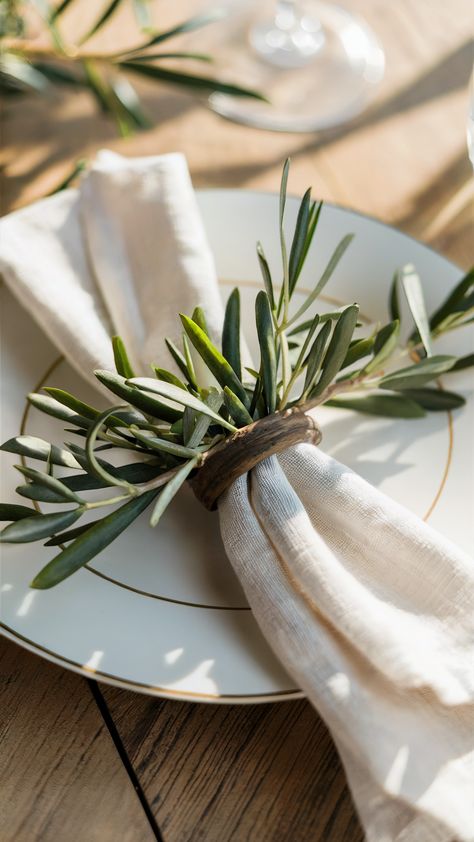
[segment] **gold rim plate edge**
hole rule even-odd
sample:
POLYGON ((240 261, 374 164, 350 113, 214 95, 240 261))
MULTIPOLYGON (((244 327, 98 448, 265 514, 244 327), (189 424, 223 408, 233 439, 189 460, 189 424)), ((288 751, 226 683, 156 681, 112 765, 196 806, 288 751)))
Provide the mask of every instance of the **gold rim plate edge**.
POLYGON ((147 695, 171 700, 192 702, 198 700, 203 702, 227 704, 254 704, 272 701, 276 698, 280 701, 292 700, 304 698, 305 694, 300 690, 287 690, 270 692, 263 694, 210 694, 172 689, 121 678, 110 673, 92 669, 57 653, 27 638, 0 621, 0 628, 4 637, 18 643, 24 648, 59 666, 65 666, 70 670, 86 678, 104 682, 108 684, 147 695))

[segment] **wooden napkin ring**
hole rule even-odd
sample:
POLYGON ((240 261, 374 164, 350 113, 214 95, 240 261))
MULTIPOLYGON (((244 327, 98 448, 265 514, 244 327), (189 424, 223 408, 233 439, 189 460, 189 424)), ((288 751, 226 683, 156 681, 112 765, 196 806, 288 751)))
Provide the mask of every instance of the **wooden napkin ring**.
POLYGON ((202 464, 190 480, 190 484, 197 498, 208 510, 217 509, 217 502, 222 493, 239 477, 269 456, 279 453, 296 444, 306 442, 316 445, 321 441, 322 435, 318 426, 312 417, 306 414, 297 406, 265 417, 241 429, 205 454, 202 464))

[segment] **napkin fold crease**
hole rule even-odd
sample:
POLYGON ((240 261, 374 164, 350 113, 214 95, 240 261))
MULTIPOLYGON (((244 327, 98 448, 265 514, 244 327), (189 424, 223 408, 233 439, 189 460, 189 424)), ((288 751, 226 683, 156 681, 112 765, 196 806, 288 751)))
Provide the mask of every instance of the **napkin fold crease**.
MULTIPOLYGON (((461 550, 405 509, 319 449, 303 443, 264 461, 234 483, 218 502, 219 523, 227 555, 242 584, 258 624, 276 654, 326 722, 336 743, 368 842, 474 842, 474 563, 461 550)), ((189 313, 199 304, 205 309, 212 336, 219 337, 223 314, 214 265, 184 157, 178 154, 130 159, 105 151, 100 152, 78 190, 69 190, 10 215, 0 222, 0 272, 10 288, 75 368, 95 385, 94 368, 115 368, 109 338, 115 332, 123 337, 138 373, 147 373, 149 363, 165 359, 164 336, 179 340, 178 311, 189 313)))
POLYGON ((451 842, 455 831, 461 839, 471 839, 474 822, 473 786, 474 758, 472 647, 474 624, 469 604, 474 583, 472 560, 418 518, 364 481, 361 477, 311 445, 301 444, 265 461, 235 482, 218 503, 221 532, 227 553, 267 641, 326 722, 335 739, 369 842, 416 842, 434 839, 451 842), (430 817, 422 834, 422 814, 430 817))

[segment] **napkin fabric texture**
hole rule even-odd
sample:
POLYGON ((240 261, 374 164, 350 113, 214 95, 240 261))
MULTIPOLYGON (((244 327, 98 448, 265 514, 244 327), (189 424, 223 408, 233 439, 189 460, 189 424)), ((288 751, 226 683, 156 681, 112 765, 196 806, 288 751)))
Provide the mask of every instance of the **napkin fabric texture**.
POLYGON ((472 650, 474 638, 474 565, 472 560, 418 518, 313 445, 301 444, 276 457, 270 457, 235 482, 219 502, 220 525, 226 551, 244 588, 249 603, 268 642, 328 725, 339 751, 369 842, 449 842, 456 832, 462 840, 474 839, 474 680, 472 650))
POLYGON ((21 304, 27 308, 75 369, 97 387, 92 371, 98 368, 115 369, 110 338, 115 332, 122 337, 137 373, 150 375, 150 364, 165 360, 168 368, 173 364, 164 344, 165 335, 178 342, 181 332, 178 312, 191 313, 196 306, 205 305, 210 333, 218 337, 222 324, 222 309, 214 265, 184 157, 179 154, 127 159, 105 149, 98 154, 91 169, 83 179, 79 190, 66 190, 9 215, 0 221, 0 273, 21 304))
MULTIPOLYGON (((474 833, 474 564, 465 554, 415 516, 317 448, 303 444, 264 461, 232 485, 218 503, 220 526, 227 554, 243 586, 255 617, 271 647, 328 725, 340 753, 368 842, 473 842, 474 833)), ((114 368, 109 336, 118 332, 125 340, 137 370, 144 372, 163 355, 163 337, 179 338, 178 312, 204 306, 212 333, 217 337, 223 320, 215 270, 184 159, 180 154, 130 160, 102 151, 77 191, 69 190, 10 215, 0 222, 0 270, 7 284, 75 368, 90 380, 93 368, 114 368)))

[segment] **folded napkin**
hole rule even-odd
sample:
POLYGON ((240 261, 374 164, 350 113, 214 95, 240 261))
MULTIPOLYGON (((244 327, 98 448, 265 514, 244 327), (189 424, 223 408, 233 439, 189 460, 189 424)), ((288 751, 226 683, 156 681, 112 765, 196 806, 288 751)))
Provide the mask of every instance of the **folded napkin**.
MULTIPOLYGON (((317 448, 304 443, 263 461, 231 486, 218 502, 220 527, 228 556, 243 586, 258 623, 272 648, 329 726, 347 772, 350 787, 369 842, 445 842, 474 840, 474 675, 472 657, 474 638, 474 565, 465 554, 413 515, 317 448)), ((215 272, 183 157, 176 155, 130 160, 103 151, 77 190, 66 192, 11 215, 0 223, 0 269, 7 283, 73 365, 87 377, 93 368, 113 368, 109 335, 120 332, 131 351, 134 365, 141 371, 163 354, 163 337, 178 335, 177 311, 191 312, 198 303, 205 308, 212 333, 217 336, 223 319, 215 272)))
POLYGON ((180 154, 128 159, 104 149, 100 152, 78 191, 66 190, 5 217, 0 223, 0 272, 20 303, 27 308, 75 369, 97 387, 97 381, 91 372, 99 367, 115 370, 110 337, 115 332, 123 338, 136 372, 150 374, 150 363, 165 358, 168 369, 172 364, 163 342, 164 335, 177 341, 181 334, 178 312, 190 312, 198 305, 205 306, 210 334, 218 337, 222 326, 222 309, 214 264, 198 209, 185 158, 180 154))
POLYGON ((237 480, 219 501, 219 518, 225 548, 266 639, 326 722, 337 745, 369 842, 448 842, 456 832, 463 841, 474 839, 474 674, 473 667, 474 615, 473 606, 474 566, 471 560, 417 517, 314 446, 303 443, 254 467, 250 474, 237 480))

